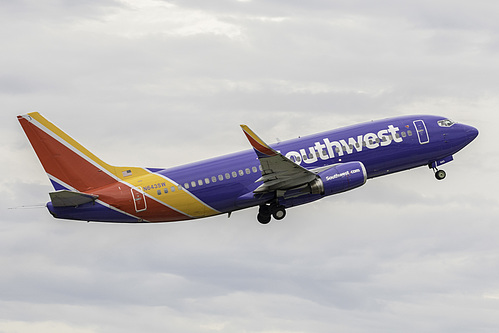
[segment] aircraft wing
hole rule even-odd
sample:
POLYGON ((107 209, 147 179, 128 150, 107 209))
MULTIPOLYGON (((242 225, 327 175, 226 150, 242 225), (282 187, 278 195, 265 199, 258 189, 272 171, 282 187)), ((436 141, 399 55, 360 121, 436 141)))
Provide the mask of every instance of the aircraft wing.
POLYGON ((261 139, 246 125, 240 125, 249 141, 256 153, 262 168, 262 177, 256 180, 264 182, 253 193, 263 193, 277 191, 284 191, 307 184, 312 181, 317 177, 315 172, 306 169, 295 163, 269 146, 261 139))

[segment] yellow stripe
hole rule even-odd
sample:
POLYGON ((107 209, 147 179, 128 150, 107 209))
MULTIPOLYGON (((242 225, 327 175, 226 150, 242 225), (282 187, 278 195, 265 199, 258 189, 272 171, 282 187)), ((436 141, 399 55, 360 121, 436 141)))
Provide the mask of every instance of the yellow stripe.
POLYGON ((242 129, 256 141, 262 145, 262 146, 270 148, 267 144, 252 131, 247 125, 241 124, 243 125, 240 125, 242 129))
POLYGON ((114 167, 104 162, 97 157, 76 141, 37 112, 27 114, 30 116, 48 129, 61 138, 61 139, 69 144, 82 153, 87 157, 105 169, 114 174, 114 167))
POLYGON ((79 151, 88 158, 112 174, 113 174, 121 180, 126 180, 124 179, 131 176, 125 176, 124 171, 130 170, 132 177, 147 175, 148 171, 138 167, 117 167, 110 165, 106 163, 100 159, 79 143, 60 129, 37 112, 32 112, 27 115, 31 117, 37 121, 55 134, 64 141, 79 151))
POLYGON ((219 214, 219 212, 213 209, 191 194, 186 189, 179 190, 177 185, 171 181, 157 174, 149 173, 147 176, 135 177, 127 181, 134 186, 143 188, 144 192, 178 211, 193 217, 204 217, 219 214), (168 189, 168 193, 164 193, 164 188, 168 189), (172 193, 172 186, 176 189, 172 193), (157 193, 159 189, 160 194, 157 193))

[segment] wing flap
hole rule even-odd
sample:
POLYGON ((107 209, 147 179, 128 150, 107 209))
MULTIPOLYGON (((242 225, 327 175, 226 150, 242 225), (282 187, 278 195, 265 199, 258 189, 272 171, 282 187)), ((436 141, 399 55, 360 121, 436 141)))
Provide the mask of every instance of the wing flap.
POLYGON ((72 206, 73 207, 94 201, 99 197, 96 195, 89 194, 78 192, 76 192, 65 190, 58 191, 49 193, 52 203, 53 207, 68 207, 72 206))

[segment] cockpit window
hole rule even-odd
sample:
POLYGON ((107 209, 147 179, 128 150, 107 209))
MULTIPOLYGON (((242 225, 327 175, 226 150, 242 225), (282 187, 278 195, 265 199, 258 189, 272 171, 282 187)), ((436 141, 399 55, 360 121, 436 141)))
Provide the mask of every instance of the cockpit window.
POLYGON ((449 119, 444 119, 446 120, 440 120, 438 121, 438 125, 441 127, 450 127, 455 124, 455 122, 449 119))

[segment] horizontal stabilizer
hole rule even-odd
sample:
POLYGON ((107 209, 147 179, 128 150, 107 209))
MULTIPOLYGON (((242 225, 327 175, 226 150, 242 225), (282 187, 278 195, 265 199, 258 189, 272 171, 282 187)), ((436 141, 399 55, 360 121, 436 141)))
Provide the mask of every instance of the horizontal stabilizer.
POLYGON ((58 191, 49 193, 53 207, 67 207, 71 206, 73 207, 94 201, 99 197, 96 195, 89 194, 78 192, 76 192, 65 190, 58 191))

